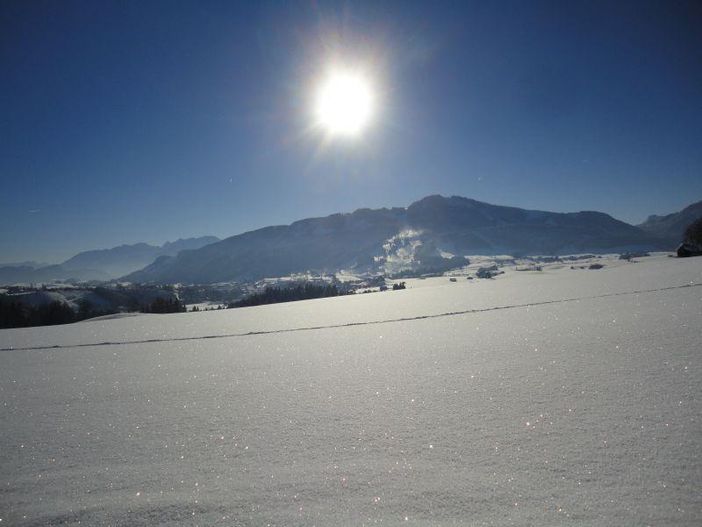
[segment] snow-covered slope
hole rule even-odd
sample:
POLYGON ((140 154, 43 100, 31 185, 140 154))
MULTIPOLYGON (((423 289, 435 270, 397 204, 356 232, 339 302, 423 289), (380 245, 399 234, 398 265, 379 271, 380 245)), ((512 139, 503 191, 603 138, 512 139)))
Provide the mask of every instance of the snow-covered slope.
POLYGON ((53 327, 0 331, 0 484, 0 518, 9 525, 363 525, 696 525, 702 515, 701 423, 702 260, 654 256, 635 263, 609 261, 597 271, 554 264, 539 272, 508 271, 494 280, 449 282, 447 278, 410 282, 407 290, 216 312, 141 316, 53 327))

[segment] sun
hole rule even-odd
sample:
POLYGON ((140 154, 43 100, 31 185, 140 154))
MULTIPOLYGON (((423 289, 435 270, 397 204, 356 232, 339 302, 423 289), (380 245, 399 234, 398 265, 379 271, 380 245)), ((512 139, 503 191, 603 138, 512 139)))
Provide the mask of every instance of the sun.
POLYGON ((370 83, 362 74, 351 71, 335 71, 327 75, 320 84, 317 93, 315 104, 315 113, 318 125, 332 135, 345 136, 356 136, 365 129, 371 120, 374 110, 374 98, 370 83))

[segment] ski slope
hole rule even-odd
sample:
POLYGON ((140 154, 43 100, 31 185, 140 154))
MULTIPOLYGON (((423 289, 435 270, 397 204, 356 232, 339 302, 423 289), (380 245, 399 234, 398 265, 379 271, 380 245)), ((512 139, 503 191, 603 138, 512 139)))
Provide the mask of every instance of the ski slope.
POLYGON ((657 255, 632 263, 606 259, 604 270, 573 270, 567 265, 545 266, 543 272, 510 271, 493 280, 448 282, 448 278, 409 281, 407 290, 223 311, 125 317, 61 326, 0 331, 0 525, 542 525, 698 525, 702 516, 702 404, 702 258, 678 259, 657 255))

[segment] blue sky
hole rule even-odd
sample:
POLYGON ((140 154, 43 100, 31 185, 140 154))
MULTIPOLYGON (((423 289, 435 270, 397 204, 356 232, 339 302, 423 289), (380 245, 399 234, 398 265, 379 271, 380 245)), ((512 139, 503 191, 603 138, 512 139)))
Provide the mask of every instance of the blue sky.
POLYGON ((403 206, 428 194, 461 195, 498 204, 559 211, 599 210, 636 224, 652 213, 670 213, 702 198, 702 12, 699 2, 335 2, 31 2, 5 2, 0 9, 0 181, 0 262, 30 259, 57 262, 81 250, 145 241, 155 243, 208 233, 224 237, 262 226, 364 207, 403 206), (372 125, 358 138, 328 140, 311 126, 310 93, 331 58, 370 67, 381 102, 372 125))

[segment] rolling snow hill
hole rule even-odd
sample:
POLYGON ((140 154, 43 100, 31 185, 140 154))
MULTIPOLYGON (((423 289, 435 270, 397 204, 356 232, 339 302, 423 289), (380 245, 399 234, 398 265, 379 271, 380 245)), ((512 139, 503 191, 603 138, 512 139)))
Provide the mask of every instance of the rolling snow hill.
POLYGON ((446 278, 409 281, 407 290, 202 313, 143 315, 49 327, 0 330, 0 464, 2 475, 0 518, 9 525, 469 525, 698 525, 702 512, 702 462, 699 455, 702 444, 702 333, 702 258, 677 259, 655 254, 636 263, 606 259, 604 268, 593 272, 555 263, 538 272, 508 272, 492 280, 451 282, 446 278))

